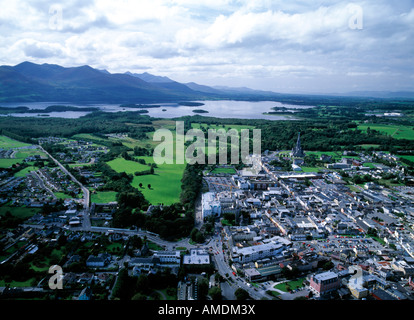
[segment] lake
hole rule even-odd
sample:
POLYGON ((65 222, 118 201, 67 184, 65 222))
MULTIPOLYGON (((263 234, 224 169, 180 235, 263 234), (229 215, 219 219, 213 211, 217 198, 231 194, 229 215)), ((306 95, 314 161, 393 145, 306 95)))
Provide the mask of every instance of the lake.
MULTIPOLYGON (((204 116, 221 118, 256 119, 279 120, 295 120, 294 116, 278 115, 268 115, 262 114, 273 110, 272 107, 285 107, 293 109, 304 108, 310 108, 314 106, 306 106, 288 105, 273 101, 261 101, 257 102, 226 100, 212 101, 194 101, 205 104, 201 106, 183 106, 176 103, 158 103, 162 107, 156 108, 150 108, 146 109, 149 113, 144 114, 152 117, 161 118, 172 118, 191 115, 197 115, 192 110, 204 110, 209 112, 201 114, 204 116)), ((137 111, 142 109, 122 107, 118 104, 75 104, 64 102, 34 102, 32 103, 1 103, 0 107, 14 107, 25 106, 31 109, 44 109, 52 105, 67 105, 77 107, 96 107, 103 111, 108 112, 137 111)), ((91 112, 65 111, 67 112, 55 112, 47 113, 48 117, 79 118, 91 112)), ((10 114, 17 117, 44 117, 46 114, 26 113, 10 114)))

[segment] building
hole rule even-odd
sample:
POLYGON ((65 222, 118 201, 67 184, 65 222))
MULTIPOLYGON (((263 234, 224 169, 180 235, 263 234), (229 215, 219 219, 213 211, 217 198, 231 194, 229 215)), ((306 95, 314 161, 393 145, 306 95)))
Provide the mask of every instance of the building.
POLYGON ((295 146, 292 150, 291 155, 293 157, 300 158, 304 158, 305 156, 305 154, 302 148, 301 143, 300 137, 300 133, 299 132, 297 142, 295 146))
POLYGON ((176 250, 178 251, 159 251, 155 253, 154 252, 154 257, 160 258, 159 259, 161 264, 180 264, 181 260, 181 258, 180 251, 176 250))
POLYGON ((147 258, 134 258, 129 261, 129 267, 133 266, 132 273, 135 276, 139 275, 144 272, 150 272, 156 269, 160 263, 160 259, 154 256, 147 258))
POLYGON ((189 255, 184 255, 183 258, 183 264, 186 265, 197 265, 210 264, 210 257, 207 251, 203 249, 191 249, 189 255))
POLYGON ((102 253, 97 256, 91 255, 90 255, 86 261, 86 266, 89 267, 96 268, 105 267, 110 261, 111 256, 109 254, 105 253, 102 253))
POLYGON ((245 269, 244 272, 245 277, 249 282, 260 281, 262 278, 262 276, 259 271, 255 268, 247 268, 249 269, 245 269))
POLYGON ((216 198, 216 194, 213 192, 202 193, 202 215, 203 219, 207 217, 212 215, 216 215, 220 216, 221 214, 221 206, 220 201, 216 198))
POLYGON ((262 259, 279 255, 285 248, 284 244, 278 243, 274 243, 272 242, 270 243, 261 244, 248 247, 238 248, 240 247, 234 247, 233 250, 232 260, 236 262, 245 263, 253 262, 262 259))
POLYGON ((340 280, 338 274, 335 273, 331 271, 327 271, 329 272, 324 272, 319 274, 313 275, 312 276, 310 280, 310 288, 316 295, 321 296, 322 296, 331 292, 338 290, 340 286, 340 280))

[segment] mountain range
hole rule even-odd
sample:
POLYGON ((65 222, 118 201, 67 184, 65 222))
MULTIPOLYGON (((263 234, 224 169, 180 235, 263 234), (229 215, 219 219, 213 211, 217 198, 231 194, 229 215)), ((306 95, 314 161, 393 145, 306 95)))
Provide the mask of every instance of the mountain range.
MULTIPOLYGON (((24 62, 14 66, 0 66, 0 102, 35 102, 48 101, 97 103, 101 102, 110 103, 154 103, 212 99, 229 99, 244 96, 242 92, 238 91, 233 92, 192 83, 185 84, 177 82, 166 77, 157 76, 147 73, 138 74, 129 72, 123 73, 111 73, 106 70, 98 70, 89 66, 71 67, 64 67, 53 64, 37 64, 29 62, 24 62)), ((261 91, 254 91, 254 95, 261 96, 261 91)), ((251 96, 253 92, 249 91, 246 96, 251 96)))
MULTIPOLYGON (((151 103, 174 102, 197 100, 228 99, 241 100, 267 100, 282 101, 303 104, 301 97, 312 95, 302 95, 284 94, 267 91, 255 90, 243 87, 238 88, 219 86, 207 86, 198 84, 194 82, 182 83, 173 80, 167 77, 153 75, 149 73, 111 73, 106 70, 95 69, 87 65, 78 67, 64 67, 53 64, 36 64, 27 61, 14 66, 0 65, 0 102, 53 102, 92 103, 151 103)), ((414 98, 414 92, 354 92, 343 96, 377 97, 382 98, 414 98)), ((338 96, 336 93, 331 96, 338 96)))

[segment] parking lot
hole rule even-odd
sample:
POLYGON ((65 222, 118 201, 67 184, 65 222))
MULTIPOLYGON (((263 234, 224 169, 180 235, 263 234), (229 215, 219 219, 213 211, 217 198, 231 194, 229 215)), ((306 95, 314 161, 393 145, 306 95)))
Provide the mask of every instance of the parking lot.
POLYGON ((339 236, 330 236, 326 239, 307 241, 299 241, 296 243, 296 247, 300 247, 308 249, 312 251, 326 253, 331 253, 331 252, 349 249, 351 250, 355 249, 363 251, 371 251, 382 250, 385 248, 379 243, 371 238, 363 238, 339 236))
POLYGON ((205 177, 204 180, 206 181, 209 188, 209 191, 214 192, 218 192, 234 190, 238 188, 231 178, 227 177, 205 177))

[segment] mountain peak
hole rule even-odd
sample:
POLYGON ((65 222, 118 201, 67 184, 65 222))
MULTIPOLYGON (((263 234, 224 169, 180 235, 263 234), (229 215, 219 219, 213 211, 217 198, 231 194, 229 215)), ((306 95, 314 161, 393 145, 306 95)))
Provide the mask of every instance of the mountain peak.
POLYGON ((150 83, 172 83, 176 81, 164 76, 158 76, 145 72, 140 74, 136 73, 132 73, 128 71, 128 72, 125 73, 127 74, 134 77, 140 78, 140 79, 150 83))

